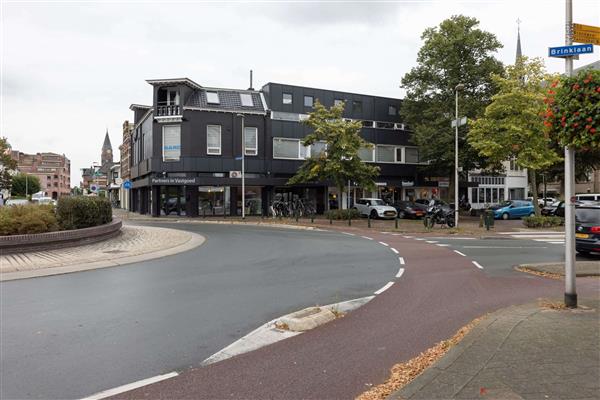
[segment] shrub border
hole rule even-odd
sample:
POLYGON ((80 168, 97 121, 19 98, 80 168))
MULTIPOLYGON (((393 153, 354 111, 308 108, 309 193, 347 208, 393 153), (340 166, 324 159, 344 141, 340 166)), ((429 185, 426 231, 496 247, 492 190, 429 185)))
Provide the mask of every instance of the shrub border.
POLYGON ((118 235, 122 226, 122 220, 114 218, 112 222, 103 225, 73 230, 51 232, 35 234, 0 236, 0 255, 12 253, 46 250, 82 245, 101 241, 118 235))

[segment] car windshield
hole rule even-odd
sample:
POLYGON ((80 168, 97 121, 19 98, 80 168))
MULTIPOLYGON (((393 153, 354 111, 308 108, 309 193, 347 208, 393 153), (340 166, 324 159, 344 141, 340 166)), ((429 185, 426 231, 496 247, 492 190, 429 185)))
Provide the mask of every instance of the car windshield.
POLYGON ((580 207, 582 208, 576 208, 576 222, 586 224, 600 224, 600 208, 586 208, 580 207))
POLYGON ((377 199, 373 199, 375 200, 371 200, 371 205, 376 206, 382 206, 386 204, 382 201, 384 200, 377 199))

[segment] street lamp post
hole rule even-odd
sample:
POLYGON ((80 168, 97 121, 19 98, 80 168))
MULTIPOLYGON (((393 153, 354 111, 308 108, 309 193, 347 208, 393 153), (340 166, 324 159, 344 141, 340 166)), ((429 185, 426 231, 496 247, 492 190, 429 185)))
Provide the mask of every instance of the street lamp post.
POLYGON ((458 84, 455 88, 455 124, 456 122, 455 131, 455 191, 454 195, 455 209, 455 227, 459 228, 458 227, 459 221, 459 170, 458 147, 458 139, 459 123, 458 100, 458 92, 464 89, 464 84, 458 84))
MULTIPOLYGON (((565 292, 564 297, 565 305, 570 308, 577 308, 577 299, 575 277, 575 210, 573 200, 574 195, 575 169, 575 156, 573 146, 567 146, 565 149, 565 292)), ((565 45, 572 45, 572 0, 566 0, 565 45)), ((571 77, 573 70, 573 57, 565 57, 565 73, 567 77, 571 77)))
POLYGON ((243 114, 237 114, 237 116, 241 118, 241 127, 242 131, 241 136, 242 137, 241 142, 241 176, 242 186, 242 206, 241 208, 242 220, 246 219, 245 218, 245 131, 244 122, 245 122, 243 114))

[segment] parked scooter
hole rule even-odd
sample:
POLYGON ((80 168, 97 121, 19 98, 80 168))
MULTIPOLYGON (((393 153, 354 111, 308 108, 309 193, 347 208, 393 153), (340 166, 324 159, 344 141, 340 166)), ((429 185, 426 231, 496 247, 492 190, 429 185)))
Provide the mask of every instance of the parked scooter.
POLYGON ((427 214, 424 219, 424 223, 427 228, 433 228, 435 224, 438 224, 444 226, 446 225, 451 228, 455 226, 454 210, 448 207, 443 207, 443 205, 432 200, 431 201, 427 210, 427 214))

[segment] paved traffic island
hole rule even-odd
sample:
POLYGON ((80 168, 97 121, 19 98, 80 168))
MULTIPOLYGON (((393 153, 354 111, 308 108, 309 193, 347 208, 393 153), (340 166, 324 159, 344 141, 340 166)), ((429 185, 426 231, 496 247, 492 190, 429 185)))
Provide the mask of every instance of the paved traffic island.
POLYGON ((123 226, 118 235, 104 241, 95 243, 66 248, 6 254, 0 255, 0 281, 46 276, 115 266, 148 260, 168 256, 192 249, 202 244, 205 240, 203 236, 192 232, 165 228, 138 226, 123 226))
MULTIPOLYGON (((519 271, 536 275, 545 276, 551 278, 560 279, 564 278, 565 271, 565 267, 564 263, 536 263, 532 264, 523 264, 516 268, 519 271)), ((575 272, 577 277, 600 277, 600 260, 585 261, 577 260, 575 267, 575 272)))

